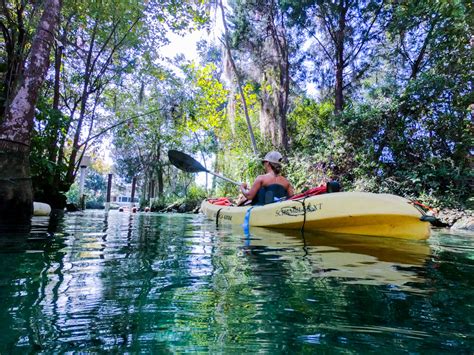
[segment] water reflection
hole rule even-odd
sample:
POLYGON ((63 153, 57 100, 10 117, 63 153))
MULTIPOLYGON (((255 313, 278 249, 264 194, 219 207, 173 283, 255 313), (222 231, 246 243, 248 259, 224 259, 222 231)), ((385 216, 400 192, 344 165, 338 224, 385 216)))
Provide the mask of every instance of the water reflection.
MULTIPOLYGON (((306 272, 313 277, 338 277, 345 283, 352 283, 378 285, 389 285, 395 287, 410 288, 409 284, 422 281, 417 273, 419 267, 425 266, 430 254, 430 246, 424 241, 413 241, 390 238, 379 238, 337 234, 307 233, 302 234, 296 231, 279 231, 262 228, 251 228, 251 234, 245 237, 245 245, 248 250, 265 248, 271 251, 285 251, 280 255, 284 260, 286 254, 291 259, 297 255, 308 264, 306 272)), ((297 269, 301 269, 302 265, 298 264, 297 269)))
POLYGON ((427 243, 337 235, 301 234, 254 228, 246 236, 241 229, 218 228, 201 216, 91 212, 68 214, 53 227, 44 220, 37 224, 37 232, 27 235, 14 246, 2 244, 0 263, 0 300, 4 306, 0 311, 0 353, 41 351, 46 352, 190 352, 312 352, 316 351, 383 352, 404 348, 419 352, 454 349, 458 352, 468 351, 472 344, 472 293, 474 265, 468 256, 474 248, 467 240, 457 244, 442 236, 427 243))
POLYGON ((0 310, 0 325, 9 331, 0 331, 0 352, 6 351, 10 352, 19 347, 28 347, 32 350, 41 350, 43 328, 39 320, 43 311, 41 304, 49 295, 50 285, 47 274, 48 269, 57 265, 61 264, 63 255, 59 252, 64 245, 61 240, 54 236, 58 229, 62 228, 63 214, 54 214, 50 217, 33 217, 31 231, 27 233, 1 234, 0 241, 0 302, 2 306, 0 310))

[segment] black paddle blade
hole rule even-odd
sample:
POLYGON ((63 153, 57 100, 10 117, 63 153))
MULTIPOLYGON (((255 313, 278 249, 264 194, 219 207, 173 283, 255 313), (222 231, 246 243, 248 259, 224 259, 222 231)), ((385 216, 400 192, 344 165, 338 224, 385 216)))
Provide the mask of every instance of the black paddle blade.
POLYGON ((169 150, 168 155, 170 162, 179 169, 188 172, 192 173, 201 172, 205 172, 207 171, 200 163, 190 156, 182 152, 175 150, 169 150))

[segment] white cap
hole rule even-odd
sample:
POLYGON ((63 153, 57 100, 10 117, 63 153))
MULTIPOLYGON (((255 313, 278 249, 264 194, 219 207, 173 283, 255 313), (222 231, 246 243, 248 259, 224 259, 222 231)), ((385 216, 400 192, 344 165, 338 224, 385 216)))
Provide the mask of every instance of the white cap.
POLYGON ((266 154, 263 160, 264 161, 265 161, 276 164, 281 164, 283 157, 279 152, 275 151, 271 151, 266 154))

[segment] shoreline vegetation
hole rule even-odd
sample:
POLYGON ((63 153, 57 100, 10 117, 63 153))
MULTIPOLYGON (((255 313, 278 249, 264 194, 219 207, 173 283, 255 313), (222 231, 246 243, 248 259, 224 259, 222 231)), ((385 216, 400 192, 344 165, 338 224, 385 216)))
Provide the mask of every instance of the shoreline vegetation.
POLYGON ((205 196, 234 196, 238 192, 233 184, 206 179, 205 189, 191 173, 184 173, 171 165, 168 153, 179 148, 200 161, 205 169, 242 182, 252 182, 262 171, 261 158, 275 149, 284 155, 284 175, 297 191, 305 191, 327 180, 339 180, 344 190, 396 194, 439 210, 440 223, 454 227, 472 224, 474 101, 473 91, 474 41, 472 34, 474 11, 473 1, 463 0, 452 2, 429 0, 419 2, 347 1, 221 2, 184 2, 162 1, 122 2, 45 0, 41 1, 8 1, 0 8, 1 39, 5 45, 0 48, 0 230, 30 223, 33 201, 48 203, 53 209, 64 209, 67 203, 77 203, 87 194, 91 207, 104 205, 108 177, 113 176, 113 196, 133 196, 154 210, 192 211, 205 196), (199 29, 203 34, 193 57, 167 53, 170 32, 185 36, 199 29))

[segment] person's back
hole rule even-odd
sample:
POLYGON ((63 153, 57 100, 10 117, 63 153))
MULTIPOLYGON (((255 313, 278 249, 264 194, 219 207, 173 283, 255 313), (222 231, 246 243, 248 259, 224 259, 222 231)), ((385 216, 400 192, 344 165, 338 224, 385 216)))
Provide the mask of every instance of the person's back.
POLYGON ((267 186, 263 186, 258 190, 257 194, 252 201, 252 205, 263 205, 275 202, 288 197, 287 191, 282 185, 278 184, 272 184, 267 186))
POLYGON ((258 176, 255 181, 250 190, 247 190, 247 185, 242 183, 241 191, 248 200, 252 200, 252 204, 257 205, 261 205, 273 202, 282 198, 291 197, 294 193, 292 186, 286 178, 280 175, 281 171, 281 163, 282 157, 280 153, 274 151, 268 153, 263 160, 265 170, 266 174, 258 176))

